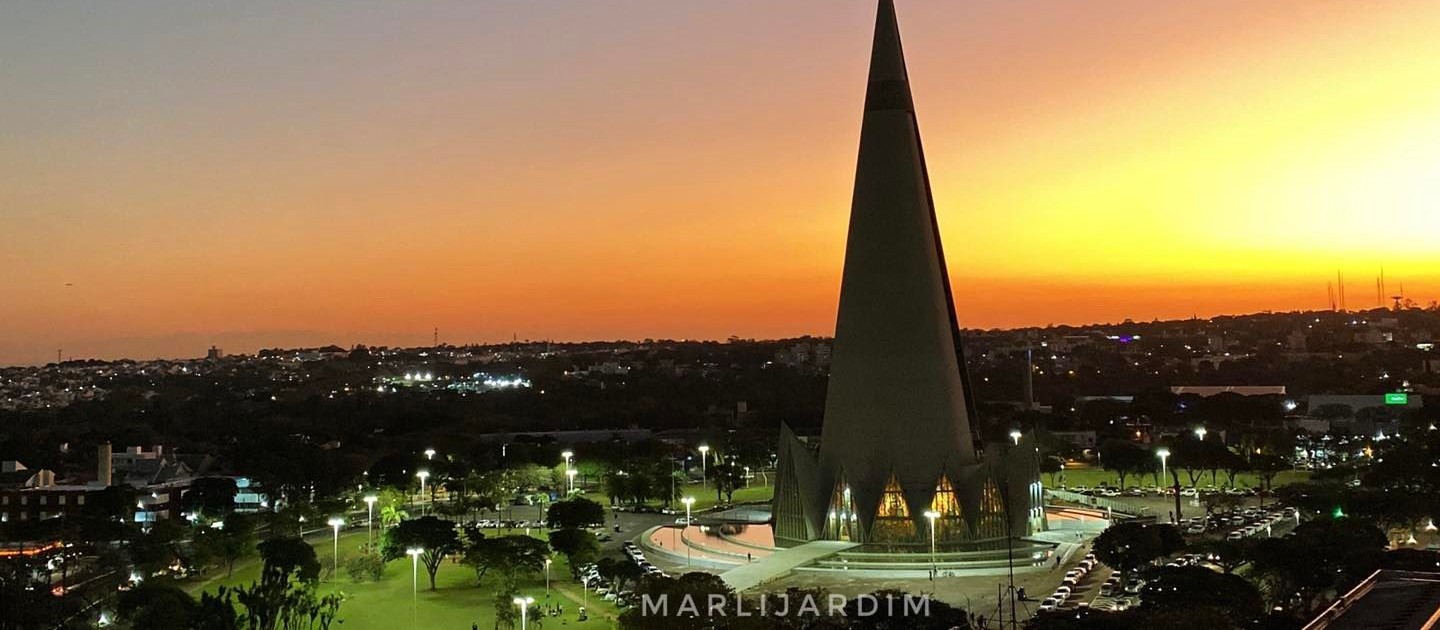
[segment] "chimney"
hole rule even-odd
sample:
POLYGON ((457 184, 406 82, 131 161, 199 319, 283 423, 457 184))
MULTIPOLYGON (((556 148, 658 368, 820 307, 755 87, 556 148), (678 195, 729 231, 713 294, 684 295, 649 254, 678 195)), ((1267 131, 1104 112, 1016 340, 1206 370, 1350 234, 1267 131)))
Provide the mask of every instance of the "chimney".
POLYGON ((100 445, 97 450, 97 482, 104 487, 108 487, 112 485, 112 448, 110 443, 107 442, 100 445))

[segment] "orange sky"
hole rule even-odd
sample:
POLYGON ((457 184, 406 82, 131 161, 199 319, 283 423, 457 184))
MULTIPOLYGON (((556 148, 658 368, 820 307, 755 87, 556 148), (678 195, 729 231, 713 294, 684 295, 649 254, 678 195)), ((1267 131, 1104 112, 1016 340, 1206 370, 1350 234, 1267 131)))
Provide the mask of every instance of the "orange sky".
MULTIPOLYGON (((449 343, 520 338, 764 337, 832 333, 873 12, 870 0, 507 2, 260 2, 221 6, 65 2, 0 4, 0 343, 0 364, 50 361, 62 346, 67 356, 195 356, 212 342, 240 352, 266 345, 428 342, 433 325, 449 343)), ((1350 306, 1372 306, 1377 269, 1423 304, 1440 295, 1440 3, 1424 0, 1358 3, 1323 0, 1095 1, 897 0, 962 325, 982 327, 1160 318, 1325 306, 1325 283, 1345 269, 1350 306)))

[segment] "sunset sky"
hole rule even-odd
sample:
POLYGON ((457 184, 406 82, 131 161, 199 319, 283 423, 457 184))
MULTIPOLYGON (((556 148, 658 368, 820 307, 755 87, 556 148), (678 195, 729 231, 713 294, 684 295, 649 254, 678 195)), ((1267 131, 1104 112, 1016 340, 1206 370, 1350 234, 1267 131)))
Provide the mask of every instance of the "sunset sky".
MULTIPOLYGON (((6 2, 0 12, 0 364, 49 362, 61 347, 67 357, 199 356, 212 343, 236 353, 272 345, 428 344, 434 326, 444 340, 772 337, 832 333, 874 11, 872 0, 472 0, 464 2, 6 2)), ((1350 307, 1373 307, 1378 269, 1423 305, 1440 294, 1440 1, 896 0, 961 323, 986 328, 1326 307, 1326 284, 1343 268, 1350 307)))

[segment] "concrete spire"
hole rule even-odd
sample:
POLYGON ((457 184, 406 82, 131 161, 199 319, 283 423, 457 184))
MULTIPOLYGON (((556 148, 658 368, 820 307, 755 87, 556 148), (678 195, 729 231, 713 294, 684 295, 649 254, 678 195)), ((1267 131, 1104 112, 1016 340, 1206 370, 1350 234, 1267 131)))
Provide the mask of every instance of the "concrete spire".
MULTIPOLYGON (((880 0, 861 135, 821 447, 819 484, 828 492, 842 475, 852 489, 865 531, 888 478, 893 474, 909 496, 929 496, 942 473, 954 474, 977 461, 969 422, 972 414, 953 303, 892 0, 880 0)), ((909 505, 911 515, 920 515, 927 506, 909 505)))

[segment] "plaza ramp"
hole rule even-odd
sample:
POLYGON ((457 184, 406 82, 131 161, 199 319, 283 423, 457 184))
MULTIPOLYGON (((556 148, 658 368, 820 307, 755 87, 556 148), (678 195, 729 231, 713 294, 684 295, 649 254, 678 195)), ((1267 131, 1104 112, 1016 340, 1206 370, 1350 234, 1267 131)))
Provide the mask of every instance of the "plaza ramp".
POLYGON ((836 553, 855 547, 858 543, 838 541, 813 541, 799 546, 778 551, 753 562, 742 565, 722 573, 720 577, 729 586, 737 592, 741 592, 772 580, 785 576, 795 569, 836 553))

